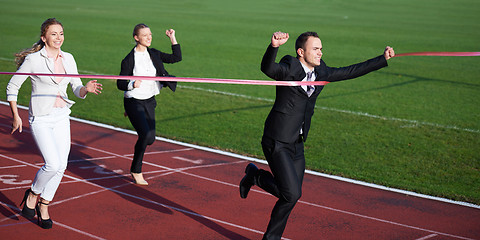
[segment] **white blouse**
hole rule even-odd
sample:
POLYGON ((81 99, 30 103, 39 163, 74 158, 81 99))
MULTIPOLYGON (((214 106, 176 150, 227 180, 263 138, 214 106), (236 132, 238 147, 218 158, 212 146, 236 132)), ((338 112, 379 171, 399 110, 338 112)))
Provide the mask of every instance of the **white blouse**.
MULTIPOLYGON (((142 80, 140 87, 134 89, 133 85, 135 81, 131 80, 128 86, 128 91, 125 91, 125 98, 133 98, 143 100, 148 99, 160 93, 161 85, 158 81, 146 80, 142 80)), ((147 76, 156 77, 156 68, 155 68, 148 52, 149 51, 140 52, 136 51, 135 47, 134 54, 134 61, 135 63, 133 71, 133 76, 147 76)))

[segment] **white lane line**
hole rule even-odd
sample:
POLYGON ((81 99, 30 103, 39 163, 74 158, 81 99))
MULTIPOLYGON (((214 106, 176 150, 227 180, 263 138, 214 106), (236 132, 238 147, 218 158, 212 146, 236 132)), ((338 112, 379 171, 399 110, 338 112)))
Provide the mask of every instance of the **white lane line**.
MULTIPOLYGON (((100 190, 92 192, 62 200, 56 201, 50 204, 52 206, 66 202, 71 200, 75 200, 84 197, 93 195, 101 192, 110 191, 115 192, 119 194, 127 196, 157 205, 190 215, 204 218, 209 220, 215 222, 238 228, 256 233, 264 235, 262 231, 249 228, 232 223, 190 211, 164 204, 140 197, 138 197, 115 189, 125 186, 133 184, 132 182, 128 182, 123 184, 112 187, 104 187, 100 185, 89 182, 81 179, 75 178, 65 174, 64 176, 76 179, 79 182, 86 183, 100 188, 100 190)), ((164 168, 169 169, 169 172, 160 175, 162 176, 170 174, 174 172, 182 172, 182 169, 174 169, 163 167, 164 168)), ((22 161, 0 154, 0 156, 17 162, 22 162, 22 161)), ((36 165, 25 163, 26 164, 33 167, 38 168, 36 165)), ((219 164, 214 165, 220 165, 231 164, 233 163, 223 163, 219 164)), ((190 169, 193 167, 189 167, 185 169, 190 169)), ((15 208, 19 210, 16 206, 15 208)))
MULTIPOLYGON (((310 170, 306 170, 305 173, 317 176, 319 176, 359 185, 383 190, 393 192, 399 193, 422 198, 427 199, 463 206, 480 209, 480 205, 473 204, 468 202, 456 201, 449 199, 438 197, 431 196, 401 189, 397 189, 371 183, 361 181, 328 174, 318 172, 310 170)), ((210 148, 182 142, 161 137, 156 137, 157 140, 178 145, 215 153, 239 159, 266 164, 268 163, 264 160, 232 153, 210 148)), ((112 130, 126 133, 136 135, 135 131, 120 128, 105 124, 77 118, 71 117, 72 120, 83 123, 112 130)), ((24 106, 18 106, 18 107, 25 110, 28 110, 28 108, 24 106)), ((7 105, 9 104, 0 100, 0 104, 7 105)), ((5 126, 10 127, 10 125, 5 125, 0 123, 0 126, 5 126)))
MULTIPOLYGON (((447 236, 454 237, 460 239, 469 240, 473 240, 471 239, 446 233, 444 233, 408 225, 394 222, 378 218, 368 216, 351 212, 328 207, 321 205, 303 201, 298 201, 300 203, 315 207, 329 210, 349 215, 367 219, 375 221, 381 222, 403 227, 437 234, 447 236)), ((161 174, 161 176, 168 175, 174 173, 180 173, 202 179, 225 185, 231 186, 237 188, 239 185, 225 182, 219 180, 201 176, 195 174, 184 172, 183 169, 174 169, 163 166, 157 164, 149 163, 150 165, 165 169, 167 169, 169 172, 161 174)), ((125 186, 133 183, 130 182, 123 184, 110 188, 105 187, 94 183, 89 182, 85 179, 81 179, 65 175, 67 177, 72 178, 77 181, 89 184, 100 188, 100 190, 94 193, 97 193, 109 190, 125 195, 133 196, 114 189, 123 186, 125 186)), ((117 156, 122 158, 126 158, 126 157, 104 150, 96 149, 98 148, 89 147, 88 148, 104 153, 117 156)), ((39 168, 38 166, 19 160, 8 157, 0 153, 0 156, 17 162, 22 162, 27 165, 39 168)), ((171 207, 171 209, 177 210, 177 208, 166 205, 159 203, 154 202, 150 200, 141 198, 135 196, 135 198, 160 205, 166 207, 171 207)), ((57 201, 50 205, 55 205, 67 201, 84 197, 82 196, 77 196, 67 200, 68 199, 57 201)), ((261 191, 255 191, 261 194, 270 195, 265 192, 261 191)), ((88 196, 92 195, 92 193, 88 193, 83 196, 88 196)), ((75 144, 83 147, 87 147, 80 144, 75 144)), ((199 214, 191 212, 194 216, 199 214)), ((233 223, 229 226, 236 226, 233 223)), ((218 222, 223 222, 222 220, 218 220, 218 222)), ((235 163, 239 163, 243 161, 239 161, 235 163)), ((258 231, 252 229, 253 232, 258 231)))
POLYGON ((312 203, 306 202, 300 200, 299 203, 301 202, 301 203, 315 207, 329 210, 349 215, 356 216, 362 218, 368 219, 385 223, 403 227, 411 229, 418 230, 435 234, 451 237, 466 240, 476 240, 469 238, 460 236, 436 231, 418 227, 413 226, 399 223, 382 219, 368 216, 351 212, 337 209, 320 205, 312 203))
MULTIPOLYGON (((397 189, 371 183, 361 181, 328 174, 318 172, 310 170, 306 170, 305 173, 313 175, 337 180, 363 186, 379 189, 387 191, 399 193, 422 198, 458 205, 470 207, 480 209, 480 205, 478 205, 466 202, 456 201, 449 199, 438 197, 431 196, 401 189, 397 189)), ((210 148, 182 142, 174 140, 161 137, 156 137, 157 140, 178 145, 193 148, 199 150, 215 153, 239 159, 247 160, 248 161, 261 163, 267 165, 268 163, 264 160, 232 153, 210 148)), ((79 122, 113 130, 131 134, 136 135, 135 131, 123 129, 109 125, 101 123, 97 123, 92 121, 75 118, 71 116, 71 119, 79 122)))
MULTIPOLYGON (((430 126, 438 128, 451 129, 468 132, 476 133, 480 133, 480 129, 463 128, 453 125, 445 125, 423 121, 406 119, 391 117, 382 116, 368 113, 348 110, 326 107, 319 106, 315 106, 316 109, 320 109, 324 110, 337 112, 354 115, 361 116, 388 121, 400 122, 404 122, 415 125, 415 126, 422 125, 430 126)), ((259 97, 248 96, 248 95, 234 93, 203 88, 190 86, 186 85, 179 85, 180 88, 202 91, 224 95, 231 96, 253 100, 256 100, 268 102, 274 102, 274 99, 265 98, 259 97)))
POLYGON ((172 158, 183 161, 188 162, 195 164, 202 164, 203 162, 203 160, 201 159, 197 159, 197 160, 185 158, 183 157, 176 156, 172 157, 172 158))
POLYGON ((25 167, 28 165, 11 165, 13 166, 8 166, 0 167, 0 169, 7 169, 16 168, 25 167))
MULTIPOLYGON (((116 156, 106 156, 102 157, 97 157, 81 159, 70 159, 69 158, 68 163, 82 162, 87 161, 91 162, 101 160, 116 158, 116 156)), ((169 150, 161 151, 145 152, 144 155, 149 155, 158 154, 169 153, 187 151, 194 149, 192 148, 183 148, 185 149, 169 150)), ((122 156, 127 157, 131 157, 135 154, 125 154, 122 156)), ((43 163, 39 163, 42 164, 43 166, 43 163)))
MULTIPOLYGON (((95 239, 103 240, 104 238, 99 237, 90 233, 77 229, 54 220, 54 224, 59 226, 73 231, 89 237, 95 239)), ((15 206, 2 202, 0 202, 0 206, 1 205, 16 211, 17 212, 21 212, 21 209, 20 209, 15 206)), ((0 222, 4 222, 4 221, 16 218, 18 218, 19 219, 23 217, 19 214, 15 214, 2 219, 0 219, 0 222)), ((0 227, 5 227, 19 225, 23 224, 30 223, 30 221, 19 221, 19 222, 12 224, 1 225, 0 227)))
POLYGON ((105 240, 105 239, 89 233, 80 230, 67 225, 59 222, 58 221, 54 221, 55 225, 57 225, 70 230, 81 234, 85 235, 94 239, 105 240))
MULTIPOLYGON (((325 209, 329 209, 335 211, 345 213, 356 216, 362 217, 373 220, 394 224, 400 226, 439 234, 468 240, 469 238, 462 237, 434 231, 426 229, 419 228, 403 224, 392 222, 385 220, 367 216, 336 209, 331 208, 307 202, 299 201, 300 202, 308 205, 320 207, 325 209)), ((204 179, 209 179, 204 177, 193 174, 189 174, 181 171, 181 170, 172 169, 167 167, 151 163, 147 163, 147 164, 158 167, 174 171, 170 173, 176 172, 198 177, 204 179)), ((122 158, 126 158, 126 157, 106 151, 90 147, 87 148, 96 150, 105 153, 111 154, 118 157, 122 158)), ((182 143, 179 145, 189 146, 193 146, 193 148, 201 149, 205 149, 205 147, 196 146, 191 144, 182 143)), ((232 154, 216 150, 212 152, 221 152, 225 155, 231 156, 237 154, 232 154)), ((237 185, 223 182, 223 184, 237 187, 237 185)), ((211 181, 222 183, 221 181, 211 179, 211 181)), ((168 140, 165 142, 173 142, 178 143, 172 140, 168 140)), ((165 139, 156 137, 157 139, 165 141, 165 139)), ((240 156, 241 160, 246 158, 244 156, 240 156)), ((91 184, 98 187, 103 187, 96 184, 91 184)), ((80 120, 82 122, 88 122, 90 121, 80 120)), ((83 147, 87 147, 80 144, 76 144, 83 147)), ((85 183, 85 180, 78 180, 85 183)), ((100 125, 109 126, 104 124, 98 124, 100 125)), ((96 125, 94 122, 92 125, 96 125)), ((211 152, 213 150, 207 150, 211 152)), ((124 131, 126 130, 121 130, 124 131)), ((78 178, 73 178, 76 179, 78 178)))
MULTIPOLYGON (((300 203, 315 207, 329 210, 350 215, 358 217, 372 220, 381 222, 412 229, 438 234, 446 236, 453 237, 466 240, 472 240, 474 239, 467 238, 460 236, 435 231, 408 225, 395 222, 373 217, 342 210, 337 209, 317 204, 303 201, 298 201, 300 203)), ((170 173, 179 173, 197 178, 202 179, 221 184, 238 188, 237 184, 228 183, 223 181, 202 176, 195 174, 189 173, 179 169, 173 169, 163 166, 151 163, 149 163, 150 165, 166 169, 173 171, 170 173)), ((270 195, 263 191, 255 191, 266 195, 270 195)), ((104 150, 100 150, 104 152, 109 152, 104 150)), ((113 155, 115 153, 109 153, 113 155)), ((236 163, 240 163, 240 161, 236 163)))
POLYGON ((438 236, 437 234, 431 234, 429 235, 421 238, 415 239, 418 240, 424 240, 432 238, 438 236))

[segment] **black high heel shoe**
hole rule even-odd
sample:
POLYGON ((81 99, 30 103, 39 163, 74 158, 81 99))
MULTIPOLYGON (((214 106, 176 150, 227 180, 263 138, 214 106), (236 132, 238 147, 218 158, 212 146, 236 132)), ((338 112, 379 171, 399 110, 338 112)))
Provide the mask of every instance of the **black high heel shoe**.
POLYGON ((40 209, 40 204, 46 205, 50 205, 41 201, 40 200, 36 206, 37 215, 37 219, 38 225, 44 229, 48 229, 52 228, 53 224, 52 220, 50 218, 45 220, 43 218, 42 220, 40 209))
POLYGON ((24 197, 21 203, 20 202, 20 207, 23 203, 23 207, 21 212, 23 216, 27 218, 28 219, 32 219, 35 215, 35 208, 31 209, 27 207, 27 203, 26 202, 29 195, 31 192, 34 196, 35 195, 31 189, 29 189, 31 188, 27 189, 24 195, 24 197))

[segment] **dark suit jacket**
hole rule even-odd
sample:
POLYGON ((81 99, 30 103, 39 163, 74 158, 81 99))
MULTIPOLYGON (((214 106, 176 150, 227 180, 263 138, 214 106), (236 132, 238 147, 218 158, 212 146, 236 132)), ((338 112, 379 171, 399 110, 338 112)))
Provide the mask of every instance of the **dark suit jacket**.
MULTIPOLYGON (((300 130, 302 127, 303 135, 303 141, 306 141, 310 127, 312 117, 314 113, 314 109, 317 98, 324 86, 315 86, 315 91, 309 98, 305 91, 299 86, 290 87, 284 86, 276 86, 276 98, 273 106, 265 122, 264 131, 264 137, 268 137, 272 139, 287 143, 295 142, 299 137, 300 130)), ((298 59, 288 55, 283 57, 279 63, 274 63, 278 50, 270 45, 263 57, 261 65, 261 70, 269 77, 278 81, 301 81, 307 76, 298 59)), ((383 55, 377 57, 364 62, 345 67, 339 68, 328 67, 322 59, 319 66, 315 67, 314 72, 316 77, 316 81, 325 81, 332 82, 355 78, 381 68, 387 66, 387 62, 383 55)))
MULTIPOLYGON (((172 54, 164 53, 156 49, 152 48, 146 48, 152 60, 153 64, 156 69, 156 76, 165 77, 170 76, 163 66, 163 63, 173 63, 178 62, 182 60, 181 49, 179 44, 175 44, 177 45, 172 45, 172 54)), ((128 55, 122 60, 121 69, 120 76, 133 76, 133 69, 135 65, 134 58, 134 49, 132 49, 128 55)), ((129 80, 117 79, 117 87, 119 90, 128 91, 128 86, 129 80)), ((173 91, 177 90, 176 89, 177 82, 171 81, 162 81, 163 86, 167 86, 173 91)))

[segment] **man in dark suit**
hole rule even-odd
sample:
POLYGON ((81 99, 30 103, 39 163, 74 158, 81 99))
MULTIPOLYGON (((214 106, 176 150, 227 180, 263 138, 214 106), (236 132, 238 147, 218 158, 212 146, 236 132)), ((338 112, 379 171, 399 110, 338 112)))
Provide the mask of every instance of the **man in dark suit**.
MULTIPOLYGON (((242 198, 246 198, 251 186, 256 185, 278 198, 272 211, 269 224, 262 239, 280 239, 285 228, 289 214, 301 196, 301 190, 305 168, 304 145, 308 135, 316 100, 324 86, 295 86, 291 87, 277 86, 275 102, 266 120, 262 140, 262 147, 271 172, 257 168, 253 163, 249 163, 245 170, 246 174, 240 182, 240 194, 242 198)), ((287 42, 289 37, 288 33, 276 32, 271 39, 271 43, 263 57, 260 69, 269 77, 278 81, 323 81, 332 82, 355 78, 387 66, 387 60, 394 56, 394 50, 390 47, 386 47, 384 54, 361 63, 341 68, 328 67, 322 59, 322 43, 316 32, 307 32, 302 34, 297 38, 295 46, 297 57, 287 55, 283 57, 278 64, 275 60, 279 46, 287 42)))

